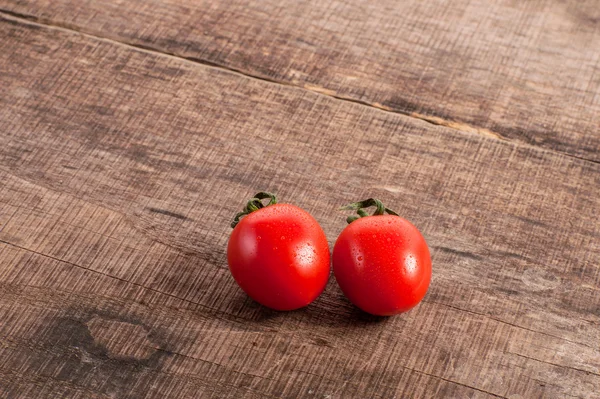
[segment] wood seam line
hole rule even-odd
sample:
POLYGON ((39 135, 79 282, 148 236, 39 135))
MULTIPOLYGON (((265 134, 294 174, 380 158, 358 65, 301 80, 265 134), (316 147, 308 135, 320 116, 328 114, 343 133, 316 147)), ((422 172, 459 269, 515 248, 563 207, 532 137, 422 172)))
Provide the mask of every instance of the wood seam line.
MULTIPOLYGON (((130 220, 130 215, 123 211, 106 206, 97 202, 82 198, 68 192, 58 190, 50 186, 41 183, 26 179, 25 177, 17 175, 12 172, 0 167, 0 172, 4 173, 15 178, 36 186, 40 187, 54 193, 61 194, 66 194, 75 199, 91 205, 117 214, 124 218, 126 223, 132 225, 135 229, 154 243, 163 245, 184 255, 198 257, 202 255, 202 254, 193 248, 181 245, 181 246, 175 245, 148 234, 147 233, 146 229, 133 226, 130 220)), ((111 239, 110 235, 99 234, 102 236, 111 239)), ((27 209, 18 205, 17 205, 16 209, 27 209)), ((84 229, 93 233, 100 234, 93 231, 84 229)), ((6 224, 0 229, 1 233, 6 224)))
POLYGON ((162 291, 145 286, 144 285, 93 269, 85 267, 75 263, 50 255, 27 248, 15 244, 4 240, 0 239, 0 244, 7 245, 18 249, 27 252, 61 263, 67 264, 94 274, 102 275, 108 278, 120 281, 126 284, 130 284, 134 286, 179 300, 183 302, 188 303, 207 310, 210 314, 214 314, 216 318, 218 313, 222 313, 230 317, 232 319, 228 319, 220 317, 219 318, 225 321, 240 323, 247 322, 248 320, 242 317, 226 312, 219 312, 209 306, 162 291))
POLYGON ((576 345, 587 347, 596 351, 596 347, 591 346, 582 342, 573 341, 562 337, 545 332, 532 329, 513 323, 511 323, 484 313, 475 312, 470 310, 436 301, 432 301, 425 298, 422 302, 441 306, 456 310, 456 311, 468 313, 476 316, 480 316, 485 318, 508 326, 538 334, 544 335, 550 337, 576 345))
POLYGON ((476 135, 487 138, 511 143, 516 146, 527 147, 595 164, 600 164, 600 160, 594 160, 561 151, 535 146, 518 140, 510 139, 488 129, 475 127, 465 123, 449 120, 434 116, 413 112, 404 112, 388 107, 376 102, 372 103, 365 101, 339 95, 333 91, 322 87, 309 84, 301 85, 267 78, 245 72, 241 70, 194 57, 187 57, 145 45, 132 43, 103 37, 81 31, 77 27, 66 24, 58 24, 47 19, 19 13, 0 8, 0 16, 8 20, 15 20, 24 24, 29 24, 70 33, 74 33, 99 41, 103 41, 160 56, 172 58, 197 65, 201 65, 240 75, 246 78, 254 79, 273 84, 287 86, 304 90, 338 100, 366 106, 377 110, 407 117, 431 124, 446 127, 463 133, 476 135))
POLYGON ((550 365, 556 367, 560 368, 564 368, 580 372, 582 372, 588 375, 600 376, 600 374, 592 371, 586 370, 571 366, 564 365, 560 365, 542 360, 532 357, 520 354, 513 352, 507 351, 504 353, 513 355, 534 361, 550 365))

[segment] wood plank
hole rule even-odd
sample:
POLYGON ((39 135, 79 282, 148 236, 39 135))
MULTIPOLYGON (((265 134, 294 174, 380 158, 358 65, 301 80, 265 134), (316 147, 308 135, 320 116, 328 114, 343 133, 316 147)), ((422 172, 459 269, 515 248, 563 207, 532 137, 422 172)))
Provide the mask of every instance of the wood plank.
POLYGON ((536 1, 490 0, 426 1, 316 0, 305 2, 272 0, 250 1, 166 0, 142 1, 0 0, 0 9, 38 20, 207 63, 220 65, 254 76, 300 86, 330 95, 367 103, 384 109, 407 114, 457 129, 531 144, 600 162, 600 12, 596 1, 536 1))
POLYGON ((483 398, 591 397, 600 389, 600 224, 600 165, 532 147, 461 132, 292 87, 273 84, 226 71, 12 18, 0 18, 0 88, 0 321, 0 397, 203 397, 228 398, 297 397, 460 397, 483 398), (308 308, 287 314, 269 311, 248 300, 238 289, 226 269, 225 248, 231 218, 246 197, 258 189, 271 189, 314 214, 332 243, 345 223, 336 206, 375 194, 421 228, 433 251, 434 278, 423 304, 407 314, 387 319, 369 318, 350 306, 332 279, 323 295, 308 308))

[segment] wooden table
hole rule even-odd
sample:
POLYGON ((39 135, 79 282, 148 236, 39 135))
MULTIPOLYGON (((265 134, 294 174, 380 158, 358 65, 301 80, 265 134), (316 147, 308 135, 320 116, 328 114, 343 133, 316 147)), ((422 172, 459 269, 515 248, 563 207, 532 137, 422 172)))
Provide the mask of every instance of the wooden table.
POLYGON ((597 1, 417 0, 212 1, 206 0, 0 0, 0 398, 600 398, 600 8, 597 1), (332 277, 323 295, 304 310, 279 313, 257 305, 238 288, 227 269, 225 250, 232 218, 250 195, 267 189, 311 212, 322 225, 331 245, 346 223, 337 206, 374 195, 420 227, 431 248, 434 271, 431 287, 423 302, 407 314, 381 319, 362 314, 346 300, 332 277))

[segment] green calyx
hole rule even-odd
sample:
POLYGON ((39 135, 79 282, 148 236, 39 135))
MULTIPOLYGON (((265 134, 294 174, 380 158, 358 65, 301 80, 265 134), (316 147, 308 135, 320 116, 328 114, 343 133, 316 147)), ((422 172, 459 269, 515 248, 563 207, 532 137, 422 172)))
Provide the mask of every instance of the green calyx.
POLYGON ((231 224, 231 227, 234 228, 240 222, 240 218, 251 213, 267 206, 273 205, 277 203, 276 195, 271 193, 265 192, 260 192, 256 194, 249 200, 246 205, 242 212, 238 213, 231 224), (261 201, 268 198, 269 202, 265 205, 261 201))
POLYGON ((375 206, 376 209, 372 216, 379 215, 383 215, 386 213, 390 215, 399 216, 397 213, 385 207, 381 201, 373 198, 370 198, 363 201, 353 203, 340 207, 339 210, 355 210, 358 216, 354 215, 347 217, 347 223, 349 224, 358 219, 362 217, 371 216, 363 209, 375 206))

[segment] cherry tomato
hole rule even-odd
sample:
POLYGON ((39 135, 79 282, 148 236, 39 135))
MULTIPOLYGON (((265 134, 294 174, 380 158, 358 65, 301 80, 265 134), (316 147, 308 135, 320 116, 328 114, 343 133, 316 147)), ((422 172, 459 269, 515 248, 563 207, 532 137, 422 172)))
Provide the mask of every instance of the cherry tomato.
POLYGON ((431 277, 431 262, 429 250, 424 238, 416 227, 409 222, 383 206, 379 200, 371 199, 357 203, 351 204, 344 208, 358 210, 360 217, 350 217, 348 226, 342 231, 335 244, 333 252, 333 267, 335 277, 340 287, 349 300, 365 312, 381 316, 388 316, 408 311, 422 300, 428 289, 431 277), (375 215, 369 217, 361 208, 375 205, 379 208, 375 215), (384 211, 390 213, 385 216, 384 211))
POLYGON ((310 214, 298 207, 288 204, 276 204, 275 196, 268 193, 258 193, 247 205, 245 211, 237 215, 233 224, 234 228, 228 243, 227 256, 230 271, 238 284, 251 298, 263 305, 276 310, 291 310, 303 307, 309 304, 319 296, 325 287, 330 273, 330 257, 327 239, 320 225, 310 214), (269 205, 263 206, 260 199, 271 198, 269 205), (240 216, 244 216, 238 223, 240 216))

